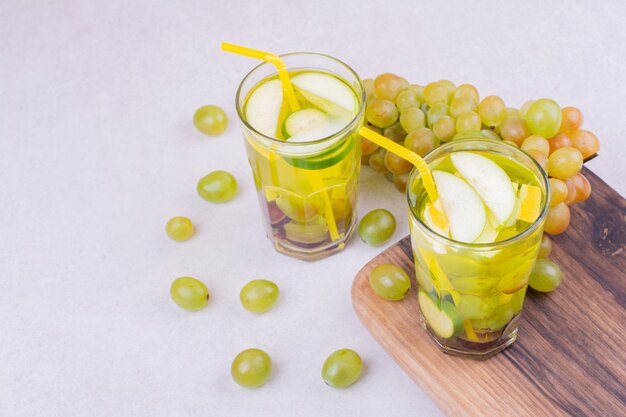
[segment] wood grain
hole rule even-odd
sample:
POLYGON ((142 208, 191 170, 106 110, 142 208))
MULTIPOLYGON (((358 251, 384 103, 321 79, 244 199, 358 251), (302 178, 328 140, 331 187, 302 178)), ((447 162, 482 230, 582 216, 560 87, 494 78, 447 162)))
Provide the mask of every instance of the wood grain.
POLYGON ((388 302, 377 297, 370 288, 368 278, 372 268, 382 263, 393 263, 403 267, 414 279, 414 268, 409 237, 403 239, 364 266, 355 278, 352 289, 353 306, 358 316, 373 336, 445 413, 454 416, 625 416, 626 409, 626 201, 593 173, 585 169, 584 173, 593 187, 591 199, 572 206, 572 223, 565 234, 554 237, 554 250, 550 257, 560 265, 564 273, 563 283, 554 293, 544 294, 529 290, 520 323, 518 339, 512 347, 486 361, 477 361, 450 356, 440 352, 419 322, 415 279, 408 297, 399 302, 388 302))

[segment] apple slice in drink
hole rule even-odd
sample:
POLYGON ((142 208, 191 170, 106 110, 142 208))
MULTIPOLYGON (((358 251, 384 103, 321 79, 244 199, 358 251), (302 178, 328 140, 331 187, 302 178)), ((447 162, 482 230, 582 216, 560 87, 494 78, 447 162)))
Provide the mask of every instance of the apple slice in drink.
POLYGON ((512 186, 511 181, 505 171, 493 161, 483 156, 470 152, 453 152, 450 157, 454 166, 466 181, 476 192, 490 211, 494 214, 499 226, 504 225, 511 217, 514 211, 516 203, 516 196, 512 186))
POLYGON ((265 82, 255 89, 246 104, 245 111, 246 121, 259 132, 267 136, 272 137, 276 135, 283 97, 283 92, 280 80, 276 79, 265 82))
POLYGON ((357 112, 359 107, 359 103, 353 90, 347 85, 338 79, 332 76, 317 72, 305 72, 291 77, 291 82, 296 89, 305 99, 331 117, 338 118, 347 121, 351 120, 357 112))
POLYGON ((447 218, 452 239, 463 242, 472 242, 480 236, 484 229, 487 220, 485 208, 480 198, 473 188, 464 181, 454 175, 442 171, 434 170, 432 173, 443 209, 447 218))

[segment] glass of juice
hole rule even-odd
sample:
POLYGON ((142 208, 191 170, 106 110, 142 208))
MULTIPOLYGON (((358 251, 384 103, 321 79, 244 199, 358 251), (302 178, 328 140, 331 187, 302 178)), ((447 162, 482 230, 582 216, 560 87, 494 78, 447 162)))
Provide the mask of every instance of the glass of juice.
POLYGON ((286 65, 298 103, 298 109, 294 111, 287 99, 275 67, 268 63, 259 64, 242 81, 236 96, 236 105, 244 136, 248 160, 252 172, 267 235, 277 251, 300 259, 311 260, 322 258, 343 249, 353 232, 356 221, 357 188, 359 177, 361 152, 360 137, 357 132, 363 123, 365 92, 358 75, 344 63, 329 56, 311 53, 293 53, 280 56, 286 65))
POLYGON ((420 174, 415 170, 409 175, 407 191, 410 216, 410 232, 418 286, 418 297, 422 323, 443 352, 484 360, 512 345, 516 338, 519 318, 522 310, 529 276, 537 258, 550 196, 547 176, 534 159, 516 147, 494 140, 467 139, 450 142, 430 152, 425 158, 431 170, 437 188, 438 200, 432 203, 425 191, 420 174))

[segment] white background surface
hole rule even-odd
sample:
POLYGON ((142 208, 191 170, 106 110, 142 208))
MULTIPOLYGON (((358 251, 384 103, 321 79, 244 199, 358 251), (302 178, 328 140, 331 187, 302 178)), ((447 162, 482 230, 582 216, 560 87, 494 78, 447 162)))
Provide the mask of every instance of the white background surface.
MULTIPOLYGON (((476 84, 482 95, 497 94, 515 108, 530 98, 549 97, 584 110, 585 126, 601 137, 601 156, 587 165, 624 195, 624 165, 625 3, 618 1, 425 2, 255 1, 137 2, 115 1, 3 1, 0 7, 0 416, 438 416, 439 410, 372 339, 353 313, 349 291, 354 274, 382 248, 369 248, 356 239, 340 254, 311 265, 276 254, 265 238, 234 110, 234 95, 239 82, 255 62, 218 51, 221 40, 277 52, 318 51, 341 58, 364 77, 390 70, 420 84, 443 78, 476 84), (353 347, 363 356, 367 369, 360 382, 345 391, 334 391, 323 384, 319 373, 326 355, 341 347, 353 347), (250 347, 264 348, 274 359, 275 376, 259 390, 244 390, 230 379, 230 361, 240 350, 250 347), (254 277, 277 281, 283 294, 275 310, 257 318, 242 309, 237 298, 240 287, 254 277), (213 294, 209 308, 194 314, 180 310, 169 299, 169 282, 184 274, 204 280, 213 294), (227 169, 238 177, 241 192, 231 204, 213 205, 196 196, 195 185, 198 178, 215 169, 227 169), (213 102, 225 108, 232 122, 224 136, 207 138, 195 131, 191 119, 196 107, 213 102), (169 241, 164 232, 165 221, 176 214, 190 216, 197 226, 196 236, 182 244, 169 241)), ((404 200, 382 177, 364 169, 359 214, 383 206, 395 213, 399 223, 393 242, 407 234, 404 200)))

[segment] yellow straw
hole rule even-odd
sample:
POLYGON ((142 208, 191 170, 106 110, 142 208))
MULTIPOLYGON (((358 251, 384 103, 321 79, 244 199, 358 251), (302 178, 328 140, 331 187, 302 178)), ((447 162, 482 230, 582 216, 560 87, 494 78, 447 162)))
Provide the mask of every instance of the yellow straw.
MULTIPOLYGON (((225 51, 265 61, 272 64, 276 67, 286 99, 292 112, 299 111, 300 107, 294 92, 285 63, 282 60, 278 55, 224 42, 221 45, 221 49, 225 51)), ((317 189, 321 190, 321 196, 324 203, 324 210, 328 225, 329 231, 332 241, 336 241, 340 238, 334 215, 329 197, 322 179, 316 171, 311 171, 309 177, 313 187, 317 189)), ((275 166, 274 155, 271 151, 269 155, 270 165, 275 166)))
POLYGON ((363 126, 359 131, 360 135, 398 156, 412 163, 417 169, 422 177, 423 184, 430 199, 433 204, 438 199, 438 195, 432 175, 426 162, 417 154, 381 135, 363 126))

